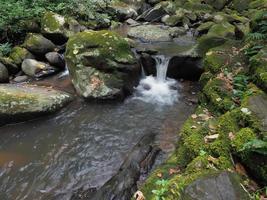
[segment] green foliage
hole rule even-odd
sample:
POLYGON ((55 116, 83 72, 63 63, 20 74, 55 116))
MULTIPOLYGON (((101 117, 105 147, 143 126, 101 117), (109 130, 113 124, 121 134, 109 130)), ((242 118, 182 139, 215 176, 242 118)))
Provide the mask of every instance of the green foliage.
POLYGON ((167 180, 161 179, 163 180, 158 180, 154 183, 160 188, 152 190, 152 192, 155 196, 155 199, 158 200, 165 200, 165 198, 163 196, 165 193, 166 192, 168 191, 167 186, 169 185, 169 181, 167 180))
POLYGON ((259 45, 255 44, 257 45, 252 45, 246 49, 245 50, 245 55, 246 55, 251 58, 253 56, 257 54, 264 46, 263 45, 259 45))
POLYGON ((235 99, 239 99, 239 100, 243 98, 246 93, 246 95, 250 95, 253 93, 249 91, 248 90, 249 77, 245 75, 241 74, 239 74, 233 78, 233 87, 234 87, 233 91, 234 97, 235 99))
POLYGON ((255 139, 245 144, 244 145, 243 149, 241 150, 243 151, 254 152, 267 156, 267 142, 259 139, 255 139))
POLYGON ((12 48, 10 43, 2 43, 4 44, 0 44, 0 56, 6 56, 10 53, 12 48))
POLYGON ((40 18, 45 11, 52 11, 60 14, 73 16, 77 19, 86 20, 93 19, 97 19, 100 21, 107 17, 107 15, 101 13, 105 8, 110 0, 76 0, 78 1, 70 0, 19 0, 21 1, 13 0, 0 0, 0 41, 13 41, 17 39, 16 37, 19 36, 27 31, 28 26, 27 20, 33 20, 39 22, 40 18))

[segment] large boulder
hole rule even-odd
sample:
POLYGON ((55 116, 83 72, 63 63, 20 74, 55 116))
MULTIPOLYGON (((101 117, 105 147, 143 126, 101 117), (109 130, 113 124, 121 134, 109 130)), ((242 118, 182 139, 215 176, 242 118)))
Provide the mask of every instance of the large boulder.
POLYGON ((84 31, 86 32, 79 33, 71 37, 67 43, 66 54, 66 60, 74 86, 80 95, 88 99, 98 99, 98 100, 122 98, 126 95, 132 92, 133 88, 138 82, 140 71, 140 67, 137 63, 126 40, 114 32, 106 31, 84 31))
POLYGON ((207 177, 200 178, 195 181, 185 188, 185 189, 182 195, 181 199, 188 200, 242 200, 248 200, 250 199, 248 195, 243 189, 240 184, 240 181, 237 174, 232 173, 228 172, 221 172, 221 173, 205 176, 207 177))
POLYGON ((161 25, 141 25, 139 26, 133 27, 129 30, 128 35, 130 37, 136 39, 138 39, 143 42, 165 42, 172 41, 173 38, 177 36, 185 33, 185 30, 182 28, 165 26, 161 25))
POLYGON ((25 59, 22 64, 22 71, 27 75, 31 77, 38 78, 42 77, 47 76, 54 73, 58 71, 57 69, 45 63, 38 61, 37 61, 33 59, 25 59))
POLYGON ((161 4, 159 4, 146 11, 137 18, 138 20, 142 20, 150 22, 155 22, 160 21, 160 20, 163 16, 167 14, 167 13, 164 8, 161 4))
POLYGON ((122 2, 114 1, 116 2, 112 2, 109 6, 109 10, 110 8, 111 12, 115 13, 115 14, 120 21, 123 21, 130 18, 136 18, 138 14, 133 5, 122 2))
POLYGON ((29 85, 4 84, 3 83, 0 87, 0 123, 1 125, 14 122, 23 121, 37 117, 57 111, 73 99, 68 93, 58 91, 50 88, 40 87, 29 85))
POLYGON ((7 68, 1 63, 0 64, 0 83, 5 83, 9 81, 9 76, 7 68))
POLYGON ((65 63, 64 56, 60 54, 57 52, 50 52, 45 55, 45 56, 50 65, 57 67, 60 69, 64 69, 65 67, 65 63))
POLYGON ((66 42, 68 38, 78 32, 80 32, 85 29, 74 19, 70 17, 65 17, 55 13, 51 12, 46 12, 41 20, 41 30, 44 35, 49 38, 56 43, 62 43, 66 42))
POLYGON ((24 42, 23 47, 24 47, 28 50, 35 55, 40 56, 44 56, 46 53, 54 51, 54 50, 56 47, 56 45, 52 42, 46 38, 39 34, 31 33, 29 33, 26 38, 24 42))

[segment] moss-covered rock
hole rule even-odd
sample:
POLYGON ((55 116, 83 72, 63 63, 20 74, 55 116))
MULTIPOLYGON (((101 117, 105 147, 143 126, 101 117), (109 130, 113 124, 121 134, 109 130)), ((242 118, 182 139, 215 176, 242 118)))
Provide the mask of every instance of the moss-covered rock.
POLYGON ((20 66, 24 59, 34 59, 34 57, 27 49, 17 46, 13 48, 9 56, 14 62, 16 65, 20 66))
POLYGON ((26 37, 26 38, 22 46, 28 50, 35 55, 39 56, 43 56, 47 53, 53 51, 56 47, 56 45, 46 38, 39 34, 31 33, 29 33, 26 37))
POLYGON ((74 19, 70 17, 65 17, 55 13, 51 12, 46 12, 42 18, 41 21, 41 29, 42 33, 56 43, 62 43, 66 42, 67 38, 79 32, 85 29, 74 19))
POLYGON ((234 38, 235 34, 235 27, 229 23, 228 22, 224 22, 222 23, 213 25, 209 30, 208 33, 209 36, 213 36, 227 38, 234 38))
POLYGON ((205 0, 206 3, 210 5, 214 8, 218 10, 219 10, 223 9, 226 4, 227 4, 227 0, 205 0))
POLYGON ((267 48, 263 48, 259 53, 251 58, 251 72, 254 73, 254 79, 255 83, 259 86, 266 92, 267 92, 267 48))
POLYGON ((20 121, 24 121, 28 119, 32 119, 36 117, 43 116, 41 115, 52 113, 58 110, 68 103, 73 98, 69 94, 55 90, 50 88, 40 87, 28 85, 3 84, 2 84, 0 87, 0 119, 1 125, 8 123, 20 121))
POLYGON ((2 63, 7 69, 10 75, 13 74, 14 74, 18 73, 20 69, 18 65, 16 65, 14 61, 9 57, 0 57, 0 63, 2 63))
POLYGON ((82 96, 89 99, 111 99, 120 98, 129 93, 133 90, 133 86, 137 84, 140 68, 137 64, 133 54, 126 40, 114 32, 106 31, 84 31, 86 32, 79 33, 71 37, 67 43, 66 58, 67 63, 73 83, 78 93, 82 96))
POLYGON ((7 83, 9 80, 9 76, 7 68, 1 63, 0 64, 0 83, 7 83))

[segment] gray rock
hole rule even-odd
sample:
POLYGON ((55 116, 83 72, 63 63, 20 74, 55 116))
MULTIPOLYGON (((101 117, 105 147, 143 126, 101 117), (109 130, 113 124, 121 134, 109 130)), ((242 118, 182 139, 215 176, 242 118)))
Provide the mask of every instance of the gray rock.
POLYGON ((17 83, 21 83, 27 81, 28 80, 28 76, 24 75, 20 75, 22 76, 18 76, 13 79, 13 81, 17 83))
POLYGON ((60 54, 56 52, 50 52, 45 55, 45 56, 50 65, 57 67, 60 69, 64 69, 65 67, 65 61, 63 55, 60 54))
POLYGON ((172 41, 173 38, 179 35, 181 35, 185 33, 185 30, 182 28, 165 26, 161 25, 139 25, 141 26, 131 27, 128 33, 128 36, 132 38, 141 40, 143 42, 163 42, 172 41))
POLYGON ((72 96, 64 92, 59 91, 49 88, 35 86, 29 85, 3 84, 0 87, 0 121, 1 125, 8 123, 16 122, 20 121, 24 121, 28 119, 34 119, 35 117, 39 117, 45 114, 49 114, 57 111, 60 109, 72 100, 72 96))
POLYGON ((22 64, 22 69, 25 74, 31 77, 39 78, 45 76, 55 73, 57 70, 56 68, 52 67, 49 65, 45 63, 37 61, 33 59, 25 59, 22 64))
POLYGON ((116 33, 114 32, 104 30, 102 31, 86 31, 75 35, 68 40, 65 57, 72 81, 77 92, 86 99, 109 100, 122 99, 133 91, 133 89, 138 83, 140 73, 140 69, 127 41, 116 33))
POLYGON ((149 22, 156 22, 160 21, 163 16, 167 14, 167 13, 163 7, 162 8, 161 4, 158 4, 158 5, 146 11, 137 18, 137 20, 143 20, 149 22))
POLYGON ((0 83, 7 83, 9 80, 9 76, 7 68, 1 63, 0 64, 0 83))
POLYGON ((122 2, 114 2, 109 6, 109 10, 110 8, 117 16, 120 21, 123 21, 130 18, 136 18, 138 14, 137 15, 137 11, 136 11, 134 6, 133 5, 122 2))
POLYGON ((222 173, 207 176, 196 180, 188 186, 186 188, 183 193, 181 197, 181 199, 188 200, 242 200, 249 200, 249 196, 248 195, 243 189, 240 185, 240 183, 238 175, 233 173, 227 172, 220 172, 222 173))
POLYGON ((131 19, 127 19, 125 22, 129 25, 132 26, 136 26, 140 24, 141 23, 139 23, 136 21, 130 18, 131 19))
POLYGON ((51 52, 56 48, 56 45, 46 38, 39 34, 29 33, 26 38, 23 45, 25 48, 35 55, 40 56, 44 56, 46 53, 51 52))

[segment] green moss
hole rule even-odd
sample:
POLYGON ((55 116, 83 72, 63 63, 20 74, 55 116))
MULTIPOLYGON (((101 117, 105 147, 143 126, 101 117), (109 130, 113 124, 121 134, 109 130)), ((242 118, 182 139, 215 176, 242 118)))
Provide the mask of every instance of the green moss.
POLYGON ((17 46, 13 48, 9 56, 14 62, 16 65, 20 65, 23 61, 24 59, 29 58, 34 58, 34 57, 27 49, 17 46))
POLYGON ((241 151, 246 143, 256 138, 256 134, 254 133, 252 129, 248 128, 242 128, 241 130, 234 135, 234 139, 231 141, 231 145, 235 152, 237 152, 241 151))
POLYGON ((65 21, 64 17, 61 16, 55 13, 51 12, 46 12, 43 17, 41 21, 42 29, 43 31, 48 32, 56 32, 60 31, 60 28, 64 25, 65 21))
POLYGON ((228 22, 224 22, 222 23, 213 25, 209 30, 208 33, 209 36, 213 36, 227 38, 234 38, 235 34, 235 27, 229 23, 228 22))

